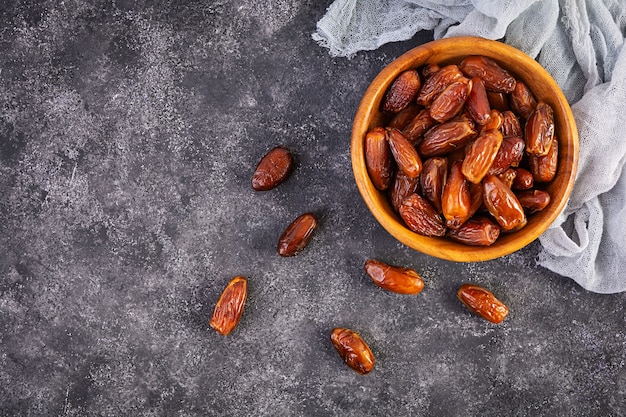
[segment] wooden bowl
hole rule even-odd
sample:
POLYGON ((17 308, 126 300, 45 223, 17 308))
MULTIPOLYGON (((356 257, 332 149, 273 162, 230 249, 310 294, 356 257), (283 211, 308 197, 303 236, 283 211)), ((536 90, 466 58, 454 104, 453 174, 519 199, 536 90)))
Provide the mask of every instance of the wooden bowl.
POLYGON ((415 48, 402 55, 382 70, 369 86, 360 103, 354 120, 351 141, 351 157, 354 176, 360 193, 369 209, 379 223, 393 236, 405 245, 428 255, 457 262, 474 262, 494 259, 514 252, 526 246, 542 234, 562 211, 573 188, 578 158, 578 135, 574 119, 568 102, 554 79, 532 58, 520 51, 503 43, 475 37, 457 37, 430 42, 415 48), (555 133, 559 140, 559 155, 557 176, 545 189, 551 194, 551 202, 544 210, 528 216, 528 224, 518 232, 502 233, 495 243, 487 247, 471 246, 456 242, 446 237, 428 237, 420 235, 408 229, 389 203, 386 193, 376 190, 367 173, 364 154, 364 141, 367 132, 375 127, 384 125, 386 119, 381 109, 381 101, 389 86, 400 73, 408 69, 415 69, 427 63, 442 64, 459 63, 467 55, 482 55, 493 59, 528 86, 538 101, 544 101, 553 107, 555 122, 555 133))

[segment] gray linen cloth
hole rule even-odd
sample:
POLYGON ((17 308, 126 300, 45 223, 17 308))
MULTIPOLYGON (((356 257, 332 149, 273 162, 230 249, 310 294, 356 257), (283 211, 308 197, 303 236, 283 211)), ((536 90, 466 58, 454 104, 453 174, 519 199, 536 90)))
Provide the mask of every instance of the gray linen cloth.
POLYGON ((351 57, 359 51, 376 49, 384 43, 409 39, 419 30, 433 30, 435 38, 469 35, 500 39, 537 59, 557 81, 572 106, 580 136, 580 155, 578 172, 573 192, 564 211, 555 222, 540 238, 542 246, 538 261, 540 265, 564 276, 572 278, 587 290, 600 293, 614 293, 626 290, 626 175, 623 168, 626 156, 626 0, 440 0, 335 0, 318 23, 313 38, 334 56, 351 57))

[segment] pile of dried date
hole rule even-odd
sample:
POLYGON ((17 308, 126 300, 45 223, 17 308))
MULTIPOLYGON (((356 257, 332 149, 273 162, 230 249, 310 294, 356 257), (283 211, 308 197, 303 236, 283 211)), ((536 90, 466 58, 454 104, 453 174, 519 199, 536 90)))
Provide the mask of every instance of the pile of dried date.
POLYGON ((550 203, 550 194, 543 188, 555 178, 558 156, 558 145, 552 108, 545 102, 537 102, 527 85, 489 58, 475 55, 463 59, 460 63, 441 67, 431 64, 402 72, 393 82, 386 93, 381 104, 383 112, 390 116, 386 127, 375 127, 365 135, 365 160, 369 177, 376 188, 387 193, 390 203, 410 230, 425 236, 447 236, 454 240, 470 245, 488 246, 496 241, 501 232, 518 231, 526 225, 528 215, 544 209, 550 203))

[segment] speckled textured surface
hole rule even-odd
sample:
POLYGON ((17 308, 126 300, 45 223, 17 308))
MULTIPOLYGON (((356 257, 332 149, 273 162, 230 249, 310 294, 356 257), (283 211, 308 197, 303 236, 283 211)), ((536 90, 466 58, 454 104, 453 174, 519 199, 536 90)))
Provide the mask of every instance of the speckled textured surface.
POLYGON ((0 5, 0 416, 162 416, 189 415, 220 416, 356 416, 623 415, 626 411, 625 296, 589 294, 571 281, 535 266, 538 242, 506 258, 478 264, 456 264, 428 257, 395 242, 373 219, 358 195, 349 164, 350 125, 362 92, 383 66, 408 49, 429 39, 427 34, 348 59, 333 59, 309 37, 330 2, 285 0, 255 1, 15 1, 0 5), (236 274, 249 277, 249 298, 239 327, 225 338, 207 326, 214 304, 226 283, 236 274), (378 289, 363 273, 363 262, 370 257, 417 269, 427 286, 419 296, 401 296, 378 289), (251 173, 264 152, 281 143, 291 149, 298 162, 293 175, 276 190, 256 194, 250 186, 251 173), (373 373, 362 377, 343 365, 327 337, 334 326, 352 327, 369 343, 378 361, 373 373), (474 282, 489 288, 512 309, 509 317, 497 327, 467 312, 454 295, 462 282, 474 282), (280 258, 274 251, 279 234, 294 218, 308 210, 317 214, 321 225, 306 251, 294 258, 280 258))

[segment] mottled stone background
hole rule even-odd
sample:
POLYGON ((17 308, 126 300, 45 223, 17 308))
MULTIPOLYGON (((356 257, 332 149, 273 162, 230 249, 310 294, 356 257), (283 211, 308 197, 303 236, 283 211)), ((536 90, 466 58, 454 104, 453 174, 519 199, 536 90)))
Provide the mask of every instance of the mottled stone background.
POLYGON ((366 86, 384 66, 406 50, 429 39, 429 33, 348 59, 332 59, 310 36, 330 1, 265 0, 261 1, 3 0, 0 6, 0 416, 322 416, 490 416, 623 415, 626 411, 625 296, 586 293, 572 281, 536 266, 537 242, 513 255, 481 264, 456 264, 424 256, 396 242, 374 220, 359 197, 350 169, 349 140, 353 115, 366 86), (367 257, 415 268, 425 277, 426 289, 416 297, 391 294, 374 286, 361 269, 367 257), (207 326, 214 304, 226 283, 236 274, 249 277, 249 300, 238 328, 225 338, 207 326), (250 187, 251 173, 262 155, 278 143, 289 147, 297 157, 297 168, 289 180, 273 191, 255 194, 250 187), (343 365, 327 337, 334 326, 352 327, 369 342, 378 362, 373 373, 362 377, 343 365), (454 295, 462 282, 474 282, 492 289, 512 310, 507 320, 498 327, 468 313, 454 295), (317 214, 321 224, 310 246, 296 258, 282 259, 274 252, 278 236, 294 218, 308 210, 317 214))

